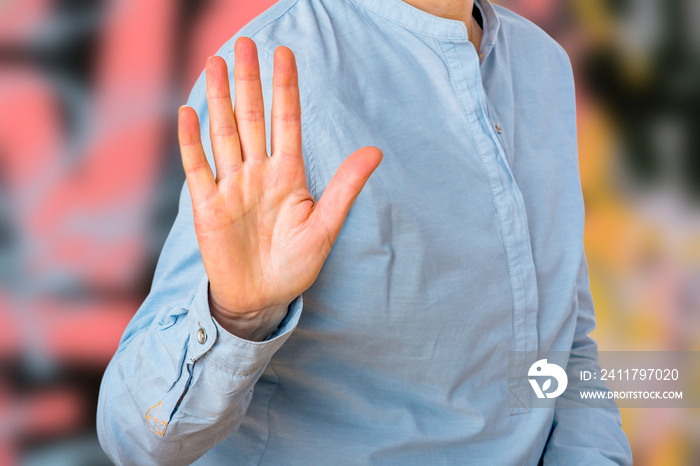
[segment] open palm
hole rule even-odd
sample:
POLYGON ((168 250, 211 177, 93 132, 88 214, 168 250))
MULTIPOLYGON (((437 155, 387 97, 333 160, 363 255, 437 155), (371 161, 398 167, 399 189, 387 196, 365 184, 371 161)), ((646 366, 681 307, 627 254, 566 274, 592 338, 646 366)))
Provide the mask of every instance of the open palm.
POLYGON ((181 107, 179 114, 179 135, 182 158, 193 207, 195 229, 204 265, 210 284, 210 306, 212 314, 224 328, 244 338, 260 340, 276 328, 285 315, 290 302, 313 283, 332 247, 350 207, 371 174, 381 161, 382 153, 374 147, 365 147, 348 156, 329 183, 321 199, 315 203, 306 186, 301 134, 301 114, 296 65, 293 53, 288 48, 278 47, 274 55, 271 143, 272 153, 269 158, 266 152, 266 136, 262 92, 256 46, 251 39, 242 37, 235 43, 235 112, 232 107, 226 62, 221 57, 211 57, 206 64, 207 99, 210 119, 210 133, 216 171, 216 178, 208 163, 202 146, 197 115, 191 107, 181 107))

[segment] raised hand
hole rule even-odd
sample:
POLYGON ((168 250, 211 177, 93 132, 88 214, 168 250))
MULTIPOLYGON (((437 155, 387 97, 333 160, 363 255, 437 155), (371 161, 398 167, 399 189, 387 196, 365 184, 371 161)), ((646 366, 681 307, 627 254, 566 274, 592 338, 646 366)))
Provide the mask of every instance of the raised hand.
POLYGON ((271 143, 272 153, 269 158, 266 152, 266 136, 262 92, 256 46, 251 39, 242 37, 235 43, 235 112, 232 108, 226 63, 221 57, 211 57, 206 64, 207 101, 210 119, 210 134, 216 170, 216 178, 206 159, 201 140, 197 114, 191 107, 182 106, 179 112, 179 138, 183 164, 192 201, 196 233, 205 269, 210 283, 209 298, 211 313, 224 328, 242 338, 261 341, 277 327, 286 314, 289 303, 314 282, 339 233, 351 205, 382 158, 382 153, 375 147, 363 147, 346 158, 330 181, 321 199, 315 203, 306 186, 301 134, 301 114, 296 65, 293 53, 287 47, 277 47, 274 56, 271 143))

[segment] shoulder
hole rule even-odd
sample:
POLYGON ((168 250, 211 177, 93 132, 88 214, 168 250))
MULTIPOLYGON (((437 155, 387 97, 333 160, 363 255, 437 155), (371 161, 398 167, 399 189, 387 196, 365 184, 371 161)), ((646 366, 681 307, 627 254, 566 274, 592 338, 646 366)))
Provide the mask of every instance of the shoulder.
POLYGON ((498 18, 500 25, 498 37, 499 46, 505 45, 511 56, 519 59, 514 61, 520 61, 528 63, 535 63, 549 67, 561 67, 563 71, 570 72, 571 64, 568 55, 562 46, 537 25, 525 18, 502 6, 493 4, 493 9, 498 18))
POLYGON ((242 36, 249 37, 255 41, 259 52, 262 56, 271 59, 275 48, 280 45, 290 46, 292 44, 310 40, 308 35, 304 34, 304 30, 314 26, 318 8, 317 0, 280 0, 252 20, 242 28, 220 48, 217 54, 225 58, 233 58, 235 40, 242 36))

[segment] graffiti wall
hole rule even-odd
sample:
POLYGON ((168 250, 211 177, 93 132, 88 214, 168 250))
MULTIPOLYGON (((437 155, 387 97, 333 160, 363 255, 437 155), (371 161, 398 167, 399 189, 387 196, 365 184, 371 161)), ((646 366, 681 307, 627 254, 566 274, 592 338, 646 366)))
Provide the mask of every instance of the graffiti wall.
MULTIPOLYGON (((124 329, 148 291, 156 259, 176 213, 178 196, 184 178, 177 147, 176 114, 210 54, 273 1, 213 0, 0 0, 0 395, 0 464, 109 464, 97 442, 94 425, 97 392, 101 376, 124 329)), ((694 24, 700 17, 700 3, 692 0, 502 0, 498 2, 529 18, 560 42, 571 56, 576 76, 581 173, 587 210, 585 238, 599 323, 594 335, 603 350, 700 350, 700 111, 700 37, 694 24)), ((700 411, 636 409, 623 411, 623 419, 638 465, 696 464, 700 463, 700 411)))

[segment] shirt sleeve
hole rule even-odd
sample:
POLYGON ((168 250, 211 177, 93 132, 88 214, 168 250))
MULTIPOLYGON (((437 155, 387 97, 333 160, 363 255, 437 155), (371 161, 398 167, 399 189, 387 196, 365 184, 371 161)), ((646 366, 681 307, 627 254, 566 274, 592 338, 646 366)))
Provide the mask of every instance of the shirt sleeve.
MULTIPOLYGON (((208 281, 203 265, 195 233, 191 200, 186 185, 181 192, 179 212, 159 258, 151 291, 125 331, 118 348, 103 377, 98 402, 97 427, 100 443, 111 460, 118 464, 189 464, 237 430, 244 418, 256 383, 273 355, 287 339, 296 326, 302 309, 302 296, 295 297, 279 327, 262 342, 247 341, 227 332, 211 316, 208 303, 208 281)), ((202 140, 209 162, 213 166, 208 130, 208 117, 204 81, 201 77, 192 92, 188 104, 194 108, 200 117, 202 140)), ((233 72, 233 64, 229 62, 229 73, 233 72)))
MULTIPOLYGON (((607 407, 585 407, 577 398, 581 382, 578 378, 570 376, 567 390, 557 399, 552 430, 544 452, 543 463, 549 465, 570 464, 574 459, 577 464, 603 464, 632 465, 632 458, 629 442, 622 428, 620 413, 614 401, 609 399, 607 407)), ((589 370, 593 367, 597 367, 599 371, 597 343, 588 335, 595 327, 594 307, 590 289, 587 262, 583 255, 576 284, 575 308, 577 312, 577 320, 574 339, 566 372, 570 374, 578 374, 582 370, 589 370)), ((603 381, 597 381, 598 389, 605 392, 606 388, 603 381)), ((587 381, 586 389, 591 390, 591 382, 587 381)))

